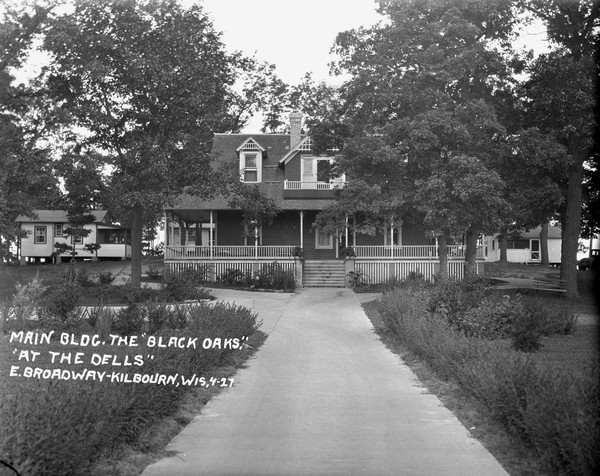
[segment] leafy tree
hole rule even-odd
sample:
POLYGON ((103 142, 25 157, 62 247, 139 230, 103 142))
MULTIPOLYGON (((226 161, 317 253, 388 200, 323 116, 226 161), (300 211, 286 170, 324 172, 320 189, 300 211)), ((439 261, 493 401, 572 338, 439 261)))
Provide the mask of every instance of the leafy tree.
POLYGON ((594 114, 594 99, 595 69, 594 56, 600 21, 598 2, 591 0, 566 1, 562 0, 522 0, 517 4, 544 22, 547 28, 549 39, 559 47, 551 53, 540 57, 530 68, 530 78, 527 85, 530 121, 542 130, 551 133, 565 146, 570 162, 565 181, 565 206, 561 216, 562 234, 561 278, 567 280, 567 291, 569 298, 578 296, 576 269, 575 265, 580 231, 584 163, 591 158, 592 141, 595 121, 594 114))
MULTIPOLYGON (((350 177, 361 177, 372 186, 378 184, 385 188, 385 195, 403 204, 400 213, 406 213, 412 208, 422 211, 433 235, 440 237, 442 244, 452 233, 468 235, 467 272, 474 270, 474 245, 480 232, 497 225, 503 207, 502 182, 491 167, 507 151, 506 131, 497 118, 495 106, 509 91, 511 71, 505 56, 491 42, 502 45, 508 44, 515 19, 510 1, 383 1, 379 10, 390 19, 383 26, 340 33, 334 49, 341 57, 335 68, 353 76, 344 87, 344 114, 337 119, 353 139, 346 141, 341 167, 350 177), (447 212, 447 208, 459 210, 461 200, 450 203, 440 201, 426 202, 413 199, 443 192, 448 200, 458 198, 449 190, 464 190, 464 184, 474 177, 488 182, 479 185, 489 193, 489 200, 476 202, 466 209, 462 219, 453 221, 454 212, 447 212), (457 182, 447 183, 448 190, 433 192, 440 183, 439 171, 449 171, 449 165, 459 161, 464 166, 459 168, 466 176, 448 175, 457 182), (354 145, 360 142, 373 146, 373 136, 379 143, 378 148, 370 151, 354 145), (476 163, 478 174, 472 168, 476 163)), ((443 245, 440 250, 443 255, 447 249, 443 245)))
POLYGON ((257 230, 261 228, 264 224, 271 224, 276 216, 281 210, 277 205, 274 200, 263 193, 258 186, 245 184, 239 181, 233 180, 231 188, 228 192, 229 196, 229 204, 232 209, 237 209, 242 211, 242 223, 244 226, 244 233, 251 238, 256 238, 257 230))
POLYGON ((14 72, 22 65, 34 36, 40 32, 52 8, 52 4, 44 5, 31 5, 7 2, 0 7, 0 202, 0 264, 9 261, 12 257, 12 249, 21 234, 15 222, 18 214, 31 215, 34 208, 47 208, 55 205, 61 200, 57 182, 54 178, 51 159, 47 151, 36 143, 37 136, 23 120, 32 106, 33 93, 27 86, 15 84, 14 72))
POLYGON ((235 130, 249 110, 241 106, 232 111, 228 107, 235 78, 235 67, 240 64, 240 57, 226 55, 219 37, 199 5, 186 9, 174 1, 154 1, 78 0, 73 11, 55 19, 45 37, 45 48, 52 53, 54 61, 45 74, 47 88, 60 107, 69 112, 72 125, 84 128, 89 134, 82 139, 82 145, 104 151, 111 173, 107 181, 115 211, 132 228, 132 283, 139 286, 141 273, 142 232, 144 224, 155 222, 165 200, 182 191, 183 186, 190 185, 195 193, 210 194, 212 184, 208 152, 214 131, 235 130))

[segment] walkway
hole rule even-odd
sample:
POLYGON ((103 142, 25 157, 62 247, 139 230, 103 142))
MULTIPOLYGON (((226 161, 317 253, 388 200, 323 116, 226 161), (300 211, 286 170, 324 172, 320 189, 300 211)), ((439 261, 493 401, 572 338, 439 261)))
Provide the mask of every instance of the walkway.
POLYGON ((445 475, 485 474, 489 476, 506 474, 497 462, 439 401, 423 387, 410 370, 378 340, 354 293, 346 289, 304 288, 295 295, 246 293, 219 297, 250 305, 259 312, 263 309, 269 338, 250 363, 235 376, 235 385, 210 401, 204 409, 166 448, 174 454, 148 467, 142 476, 187 475, 445 475))

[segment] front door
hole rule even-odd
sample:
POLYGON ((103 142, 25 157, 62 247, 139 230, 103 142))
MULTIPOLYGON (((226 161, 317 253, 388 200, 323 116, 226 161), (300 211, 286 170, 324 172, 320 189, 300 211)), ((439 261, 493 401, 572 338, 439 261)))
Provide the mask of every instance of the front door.
POLYGON ((541 260, 540 247, 540 240, 538 239, 532 239, 530 240, 531 260, 534 261, 539 261, 541 260))

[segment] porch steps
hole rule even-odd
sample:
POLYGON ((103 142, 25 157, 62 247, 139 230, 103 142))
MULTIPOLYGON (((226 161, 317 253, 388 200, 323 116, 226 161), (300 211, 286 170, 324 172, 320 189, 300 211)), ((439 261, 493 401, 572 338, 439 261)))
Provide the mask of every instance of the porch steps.
POLYGON ((344 261, 340 260, 306 260, 304 263, 303 278, 303 283, 304 287, 345 287, 344 277, 345 275, 344 261))

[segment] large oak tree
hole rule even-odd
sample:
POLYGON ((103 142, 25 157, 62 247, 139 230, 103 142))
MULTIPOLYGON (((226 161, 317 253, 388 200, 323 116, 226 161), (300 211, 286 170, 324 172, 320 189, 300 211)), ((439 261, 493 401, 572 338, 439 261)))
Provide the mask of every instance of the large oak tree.
POLYGON ((108 180, 114 211, 128 217, 132 232, 132 283, 140 284, 142 235, 144 223, 154 222, 163 204, 186 186, 196 193, 210 193, 215 183, 211 178, 208 155, 214 132, 236 131, 250 113, 256 89, 246 88, 236 96, 232 88, 236 78, 236 67, 252 68, 258 66, 250 60, 226 53, 220 38, 200 6, 185 8, 175 1, 131 0, 77 0, 71 12, 55 18, 46 35, 44 45, 52 54, 52 62, 44 74, 48 92, 60 108, 69 112, 70 125, 84 130, 78 145, 101 151, 106 154, 110 172, 108 180))

